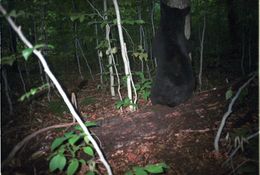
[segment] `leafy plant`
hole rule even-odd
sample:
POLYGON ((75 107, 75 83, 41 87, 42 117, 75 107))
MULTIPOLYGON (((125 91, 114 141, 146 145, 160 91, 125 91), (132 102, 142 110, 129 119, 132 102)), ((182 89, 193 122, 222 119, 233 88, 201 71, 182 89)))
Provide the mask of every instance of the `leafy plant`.
POLYGON ((151 164, 147 165, 144 167, 133 167, 131 171, 126 172, 125 175, 141 175, 156 174, 160 174, 165 172, 165 170, 169 167, 164 163, 159 163, 157 164, 151 164))
POLYGON ((139 58, 138 59, 147 61, 148 57, 148 55, 144 50, 142 47, 142 46, 139 45, 137 51, 138 52, 134 52, 133 55, 135 58, 139 58))
POLYGON ((228 100, 233 96, 233 92, 231 88, 230 88, 226 91, 225 96, 226 100, 228 100))
MULTIPOLYGON (((96 164, 94 160, 95 156, 95 153, 93 148, 88 138, 83 132, 80 126, 75 126, 73 130, 64 134, 62 137, 59 137, 54 140, 51 145, 51 149, 52 153, 49 158, 50 159, 49 164, 49 170, 52 172, 59 170, 60 171, 66 171, 66 175, 73 175, 79 170, 80 166, 88 164, 89 169, 90 171, 86 174, 92 174, 94 175, 96 171, 96 164), (84 153, 87 156, 88 160, 86 161, 82 159, 79 159, 78 156, 80 153, 84 153)), ((96 122, 88 122, 84 124, 88 127, 91 127, 96 126, 96 122)))
POLYGON ((27 61, 29 57, 33 52, 33 50, 46 47, 54 49, 53 48, 55 47, 53 45, 39 44, 36 45, 32 48, 27 48, 22 51, 22 54, 25 60, 27 61))
POLYGON ((25 12, 21 10, 17 12, 16 10, 13 10, 9 12, 8 16, 10 16, 16 18, 20 16, 25 16, 25 12))
POLYGON ((42 85, 42 86, 30 89, 30 91, 22 95, 18 100, 19 101, 25 101, 23 100, 28 99, 38 93, 44 90, 49 87, 49 84, 47 83, 45 84, 42 85))
POLYGON ((148 100, 150 96, 150 92, 152 83, 152 81, 144 77, 144 73, 142 72, 135 72, 135 75, 137 75, 139 79, 139 82, 136 83, 135 86, 137 92, 141 97, 142 99, 147 100, 148 100))
POLYGON ((7 65, 12 66, 13 64, 16 59, 16 55, 14 54, 12 55, 3 57, 0 62, 1 65, 7 65))
POLYGON ((135 105, 137 104, 133 104, 129 98, 127 97, 122 100, 118 100, 115 105, 116 109, 124 108, 130 106, 131 105, 135 105))
MULTIPOLYGON (((248 94, 248 88, 246 88, 242 90, 240 94, 238 99, 240 103, 243 102, 243 101, 248 94)), ((227 101, 228 100, 235 95, 234 94, 234 93, 232 89, 230 88, 226 91, 225 96, 227 101)))

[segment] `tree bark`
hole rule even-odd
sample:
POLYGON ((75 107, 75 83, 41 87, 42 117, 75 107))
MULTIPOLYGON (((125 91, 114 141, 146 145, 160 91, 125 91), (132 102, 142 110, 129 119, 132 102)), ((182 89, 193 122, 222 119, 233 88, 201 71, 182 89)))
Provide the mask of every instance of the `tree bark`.
POLYGON ((227 5, 228 17, 229 32, 231 44, 232 46, 232 54, 236 54, 240 53, 238 46, 241 40, 239 38, 239 33, 238 35, 239 29, 237 18, 238 19, 235 9, 236 1, 232 0, 226 0, 227 5))

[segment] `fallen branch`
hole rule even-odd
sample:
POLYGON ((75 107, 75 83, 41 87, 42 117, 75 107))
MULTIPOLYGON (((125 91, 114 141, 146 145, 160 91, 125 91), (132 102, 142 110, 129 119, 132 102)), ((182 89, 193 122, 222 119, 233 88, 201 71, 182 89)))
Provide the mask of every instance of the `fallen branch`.
POLYGON ((72 126, 78 124, 76 123, 63 123, 65 124, 60 124, 54 125, 44 128, 41 129, 27 136, 21 141, 17 144, 16 145, 9 154, 6 160, 4 162, 3 160, 2 166, 4 166, 11 161, 18 151, 27 143, 33 138, 37 136, 37 135, 47 131, 51 129, 62 128, 72 126))
POLYGON ((211 131, 209 128, 205 128, 207 129, 196 130, 188 129, 184 130, 180 130, 180 133, 203 133, 211 131))
POLYGON ((255 78, 257 74, 254 74, 251 78, 240 87, 236 94, 232 99, 228 107, 228 111, 225 113, 223 117, 219 128, 216 136, 214 142, 215 151, 219 152, 219 142, 220 136, 221 134, 227 119, 232 112, 232 108, 235 102, 239 96, 242 90, 255 78))

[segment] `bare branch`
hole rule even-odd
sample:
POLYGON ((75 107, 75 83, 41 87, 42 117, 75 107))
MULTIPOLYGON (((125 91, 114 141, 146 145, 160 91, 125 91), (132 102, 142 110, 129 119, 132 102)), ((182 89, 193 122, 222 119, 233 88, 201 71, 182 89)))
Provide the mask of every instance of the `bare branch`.
POLYGON ((228 107, 228 111, 225 113, 223 117, 219 128, 216 136, 214 142, 214 146, 216 151, 219 152, 219 142, 220 136, 221 134, 227 119, 232 112, 232 108, 235 102, 239 96, 242 90, 256 77, 256 74, 254 74, 251 78, 240 87, 236 94, 232 99, 228 107))

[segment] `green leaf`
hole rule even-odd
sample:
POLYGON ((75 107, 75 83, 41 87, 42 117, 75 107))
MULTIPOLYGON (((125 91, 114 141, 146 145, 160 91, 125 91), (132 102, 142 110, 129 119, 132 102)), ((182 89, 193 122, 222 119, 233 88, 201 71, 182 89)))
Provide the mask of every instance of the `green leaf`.
POLYGON ((89 122, 91 121, 87 122, 84 123, 86 127, 92 127, 97 126, 96 122, 89 122))
POLYGON ((147 53, 143 53, 143 57, 146 62, 148 59, 148 54, 147 53))
POLYGON ((144 100, 148 100, 148 99, 150 96, 150 91, 146 91, 142 94, 144 99, 144 100))
POLYGON ((10 55, 12 56, 7 56, 2 58, 0 62, 1 65, 8 65, 12 66, 14 62, 16 59, 15 55, 10 55))
POLYGON ((64 137, 59 137, 61 138, 56 138, 52 143, 51 147, 51 151, 53 151, 58 147, 66 140, 68 139, 64 137))
POLYGON ((148 175, 148 173, 143 169, 145 168, 138 167, 134 167, 133 170, 134 171, 136 175, 148 175))
POLYGON ((17 18, 19 16, 24 16, 25 14, 25 12, 21 10, 18 12, 17 12, 14 10, 13 10, 7 15, 15 18, 17 18))
POLYGON ((17 17, 17 15, 16 10, 12 10, 8 15, 8 16, 13 17, 17 17))
POLYGON ((30 89, 30 91, 22 95, 18 100, 19 101, 23 101, 26 99, 24 98, 29 98, 39 92, 49 87, 49 84, 47 83, 43 85, 42 86, 30 89))
POLYGON ((18 12, 15 11, 17 10, 12 10, 8 15, 8 16, 16 18, 16 17, 20 16, 25 15, 25 12, 21 10, 18 12))
POLYGON ((133 55, 134 57, 138 57, 139 53, 140 52, 134 52, 133 55))
POLYGON ((70 19, 72 22, 78 19, 79 17, 79 15, 72 15, 71 14, 70 19))
POLYGON ((85 19, 85 15, 81 15, 79 19, 80 23, 82 23, 85 19))
POLYGON ((144 24, 145 22, 146 21, 140 19, 135 21, 137 25, 138 24, 144 24))
POLYGON ((88 171, 86 175, 94 175, 96 174, 92 171, 89 171, 89 173, 88 171))
POLYGON ((44 44, 37 44, 34 46, 34 50, 35 49, 41 48, 47 46, 44 44))
POLYGON ((58 153, 63 154, 65 153, 63 152, 65 152, 67 148, 65 150, 65 146, 67 145, 61 145, 58 150, 58 153))
POLYGON ((85 153, 93 157, 94 157, 94 153, 93 149, 89 146, 85 147, 84 146, 83 150, 85 153))
POLYGON ((227 90, 225 96, 227 101, 229 99, 233 96, 233 92, 230 88, 228 91, 227 90))
MULTIPOLYGON (((84 123, 86 127, 93 127, 97 126, 96 122, 91 122, 89 121, 84 123)), ((80 131, 82 131, 82 129, 80 125, 78 125, 73 128, 80 131)))
POLYGON ((33 53, 33 48, 27 48, 23 50, 22 53, 23 56, 26 61, 27 61, 29 56, 33 53))
POLYGON ((107 24, 108 23, 104 21, 104 22, 101 23, 101 28, 103 29, 107 24))
POLYGON ((34 49, 39 49, 40 48, 47 47, 53 49, 54 49, 54 46, 49 44, 48 45, 44 44, 38 44, 34 46, 34 49))
POLYGON ((168 169, 170 167, 164 163, 158 163, 155 165, 163 167, 164 169, 168 169))
POLYGON ((132 175, 134 174, 130 171, 128 171, 123 175, 132 175))
POLYGON ((123 100, 124 104, 123 106, 126 107, 130 105, 131 103, 131 101, 128 97, 123 100))
POLYGON ((116 54, 117 52, 117 47, 115 47, 111 48, 111 52, 110 50, 111 54, 116 54))
POLYGON ((75 135, 73 131, 70 132, 66 133, 63 135, 67 138, 70 138, 74 136, 76 136, 76 133, 75 135))
POLYGON ((49 44, 48 43, 47 47, 53 49, 55 48, 53 45, 49 44))
POLYGON ((63 154, 59 154, 55 156, 54 156, 51 160, 49 164, 49 168, 51 172, 55 171, 56 169, 60 169, 58 170, 62 171, 66 164, 66 159, 64 155, 63 154))
POLYGON ((124 102, 120 100, 118 101, 117 101, 115 105, 116 109, 118 109, 122 107, 124 103, 124 102))
POLYGON ((67 171, 67 175, 71 175, 75 174, 75 173, 77 170, 79 166, 79 162, 78 159, 72 159, 72 160, 69 165, 67 171))
POLYGON ((85 134, 84 139, 85 143, 89 144, 90 141, 89 140, 88 136, 86 135, 85 134))
POLYGON ((159 173, 163 173, 164 171, 163 167, 159 165, 147 165, 146 167, 145 165, 145 170, 146 170, 150 173, 158 174, 159 173))
POLYGON ((18 100, 19 101, 24 101, 26 97, 28 100, 31 96, 35 95, 38 91, 38 89, 36 88, 32 88, 30 91, 22 95, 18 100))
POLYGON ((38 91, 38 89, 36 88, 32 88, 30 91, 31 96, 32 95, 35 95, 38 91))
POLYGON ((87 162, 83 159, 80 159, 79 162, 83 165, 87 164, 85 163, 87 162))
POLYGON ((80 136, 76 135, 75 135, 69 139, 68 142, 72 145, 74 145, 80 138, 80 136))

